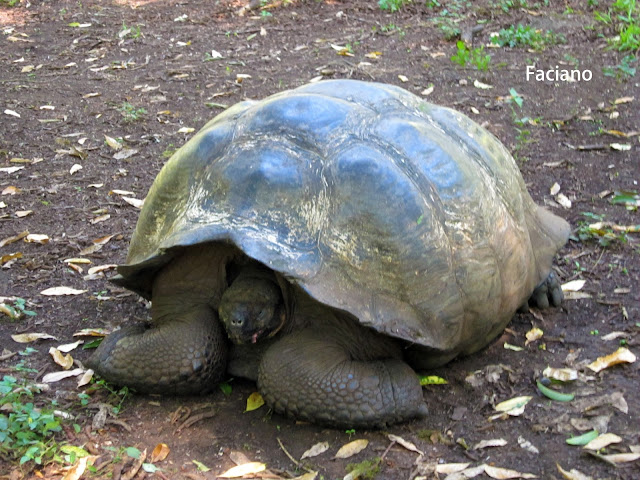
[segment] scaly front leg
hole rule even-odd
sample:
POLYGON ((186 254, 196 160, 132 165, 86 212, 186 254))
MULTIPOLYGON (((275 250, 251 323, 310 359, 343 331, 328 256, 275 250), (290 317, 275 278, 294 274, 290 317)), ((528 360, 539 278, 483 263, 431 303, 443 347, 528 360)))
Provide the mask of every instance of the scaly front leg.
POLYGON ((179 394, 190 394, 203 393, 212 389, 224 377, 227 360, 227 347, 223 331, 218 321, 216 312, 207 305, 187 307, 172 317, 167 316, 155 320, 152 326, 141 324, 134 325, 123 328, 107 336, 86 364, 101 376, 112 383, 127 386, 146 393, 179 394))

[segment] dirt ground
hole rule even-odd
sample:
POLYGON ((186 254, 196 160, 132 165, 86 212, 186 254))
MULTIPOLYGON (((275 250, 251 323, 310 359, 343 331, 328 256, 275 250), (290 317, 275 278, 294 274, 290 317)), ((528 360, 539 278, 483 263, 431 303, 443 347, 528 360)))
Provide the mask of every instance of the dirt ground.
MULTIPOLYGON (((285 479, 313 470, 323 479, 343 479, 348 464, 382 457, 378 479, 446 478, 432 472, 436 464, 467 462, 517 470, 548 480, 564 478, 557 467, 577 470, 595 479, 640 479, 640 461, 613 465, 564 440, 594 428, 619 435, 622 440, 599 453, 626 453, 640 442, 639 363, 619 365, 594 374, 585 364, 625 346, 636 353, 640 327, 640 253, 637 232, 603 246, 595 238, 579 238, 579 227, 597 220, 582 213, 596 214, 617 225, 638 225, 638 213, 612 201, 617 191, 637 191, 640 178, 640 123, 638 78, 604 76, 603 67, 619 65, 624 54, 606 47, 611 33, 594 26, 593 9, 578 1, 554 2, 552 6, 500 9, 497 2, 446 2, 447 10, 414 2, 395 13, 383 12, 373 0, 280 2, 240 13, 242 3, 219 0, 30 1, 11 7, 0 1, 0 178, 0 242, 23 232, 48 235, 48 243, 18 241, 0 246, 0 296, 23 298, 36 315, 13 321, 0 313, 0 350, 19 353, 27 347, 11 340, 15 333, 45 332, 58 338, 30 344, 38 352, 0 360, 0 372, 40 381, 45 374, 60 370, 47 353, 50 347, 75 340, 73 333, 83 328, 108 328, 149 315, 140 298, 108 283, 113 269, 88 275, 88 267, 122 263, 140 211, 123 197, 142 199, 168 156, 222 109, 246 98, 255 99, 320 78, 351 78, 396 84, 433 102, 458 109, 484 125, 513 151, 534 199, 571 222, 575 235, 557 257, 557 272, 562 281, 586 280, 583 289, 559 309, 516 315, 504 334, 480 353, 427 373, 445 378, 449 384, 428 386, 423 390, 430 417, 383 431, 343 431, 296 423, 262 409, 243 413, 254 384, 235 379, 229 395, 221 391, 199 398, 128 397, 120 414, 100 428, 92 428, 99 403, 110 401, 104 388, 76 387, 76 379, 62 380, 36 398, 40 405, 56 398, 59 409, 73 414, 82 431, 66 428, 57 441, 83 447, 101 456, 96 465, 104 465, 94 476, 116 478, 130 470, 131 462, 114 460, 113 448, 130 447, 151 451, 160 442, 170 446, 169 457, 155 463, 162 470, 147 477, 212 479, 232 466, 237 451, 285 479), (467 33, 478 23, 485 27, 473 36, 473 47, 489 44, 491 33, 519 23, 563 34, 567 41, 539 51, 522 48, 484 48, 492 58, 488 72, 452 63, 456 42, 446 39, 443 25, 452 25, 467 33), (576 368, 581 378, 561 390, 577 394, 572 402, 553 402, 539 393, 535 382, 547 366, 576 368), (540 68, 575 68, 592 71, 591 81, 526 81, 526 67, 535 64, 540 68), (490 421, 496 403, 524 394, 532 397, 522 415, 490 421), (370 440, 366 449, 349 459, 333 459, 339 447, 357 438, 370 440), (318 442, 329 442, 329 451, 299 463, 302 453, 318 442), (40 292, 61 285, 86 292, 68 296, 44 296, 40 292), (391 433, 415 444, 422 456, 388 439, 391 433), (525 345, 525 334, 536 326, 545 332, 542 338, 525 345), (473 448, 479 441, 504 438, 505 446, 473 448), (90 409, 80 406, 77 394, 83 390, 91 393, 90 409), (64 259, 84 257, 92 262, 74 269, 64 259), (31 375, 14 371, 19 360, 39 373, 31 375), (114 150, 104 136, 123 140, 124 149, 114 150), (523 100, 521 109, 509 98, 513 88, 523 100), (85 250, 104 237, 111 237, 95 252, 85 250), (611 341, 602 337, 613 332, 623 332, 611 341), (521 352, 505 348, 505 343, 522 347, 521 352), (189 417, 193 425, 179 427, 189 417)), ((0 478, 57 478, 54 465, 33 467, 0 460, 0 478)), ((72 354, 82 362, 90 353, 76 349, 72 354)))

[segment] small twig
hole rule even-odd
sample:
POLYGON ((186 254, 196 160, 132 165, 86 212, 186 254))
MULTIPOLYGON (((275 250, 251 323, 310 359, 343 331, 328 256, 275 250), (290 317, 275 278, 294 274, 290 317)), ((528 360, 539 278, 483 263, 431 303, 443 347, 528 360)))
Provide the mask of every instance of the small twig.
POLYGON ((280 447, 289 459, 295 464, 297 468, 302 469, 309 473, 315 472, 312 469, 307 467, 300 462, 295 459, 287 450, 284 446, 281 440, 277 436, 277 440, 280 447))
POLYGON ((300 468, 301 466, 300 462, 295 459, 287 450, 279 438, 277 438, 277 440, 279 444, 280 447, 287 456, 296 466, 300 468))
POLYGON ((187 428, 191 426, 195 423, 204 419, 214 417, 217 413, 217 411, 211 410, 191 417, 184 421, 176 430, 176 432, 180 432, 183 428, 187 428))
POLYGON ((384 459, 389 452, 392 447, 397 443, 395 440, 393 440, 386 449, 380 458, 382 459, 380 460, 384 460, 384 459))
POLYGON ((104 424, 113 424, 118 425, 125 429, 128 433, 132 432, 132 428, 125 422, 121 420, 115 419, 107 419, 104 424))

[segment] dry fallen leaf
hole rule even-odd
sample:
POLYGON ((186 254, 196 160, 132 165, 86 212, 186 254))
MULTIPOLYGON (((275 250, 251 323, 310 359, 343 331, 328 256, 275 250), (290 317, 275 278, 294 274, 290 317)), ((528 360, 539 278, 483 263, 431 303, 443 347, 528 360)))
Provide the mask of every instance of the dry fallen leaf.
POLYGON ((557 467, 559 471, 566 480, 593 480, 593 478, 584 474, 577 470, 573 469, 569 471, 564 470, 558 463, 557 467))
POLYGON ((500 439, 493 439, 483 440, 475 444, 472 448, 472 450, 476 450, 481 449, 492 447, 501 447, 507 445, 508 442, 504 439, 498 438, 500 439))
POLYGON ((543 331, 539 328, 533 328, 526 333, 526 339, 525 346, 526 346, 530 343, 539 340, 543 335, 543 331))
POLYGON ((111 331, 107 329, 97 328, 86 328, 74 333, 73 336, 84 336, 99 337, 103 337, 111 333, 111 331))
POLYGON ((29 243, 33 243, 46 244, 49 242, 50 238, 45 234, 28 234, 24 239, 25 242, 29 243))
POLYGON ((449 463, 447 464, 437 464, 436 468, 436 472, 442 474, 448 474, 460 472, 468 468, 469 463, 449 463))
POLYGON ((110 148, 117 151, 122 149, 123 145, 115 139, 105 134, 104 137, 105 137, 105 141, 110 148))
POLYGON ((10 337, 16 342, 21 343, 30 343, 39 340, 44 339, 48 339, 57 340, 57 338, 49 334, 43 333, 37 333, 33 333, 16 334, 10 337))
POLYGON ((92 245, 80 251, 80 255, 87 255, 98 251, 116 235, 109 235, 107 236, 101 237, 92 241, 92 245))
POLYGON ((84 343, 84 340, 79 340, 77 341, 69 344, 59 345, 57 349, 62 352, 67 353, 75 349, 80 345, 84 343))
POLYGON ((85 472, 88 465, 93 465, 95 461, 100 457, 97 456, 90 455, 78 458, 75 464, 67 470, 61 480, 78 480, 82 477, 85 472))
MULTIPOLYGON (((533 398, 530 396, 520 396, 498 403, 494 408, 496 411, 504 413, 510 416, 518 416, 525 412, 524 411, 526 404, 533 398)), ((496 418, 500 418, 499 414, 496 418)))
POLYGON ((16 166, 14 167, 6 167, 0 168, 0 172, 12 174, 10 173, 14 173, 20 170, 26 168, 23 166, 16 166))
POLYGON ((223 478, 237 478, 242 477, 245 475, 253 474, 261 472, 265 470, 267 466, 263 463, 257 462, 250 462, 245 464, 235 466, 223 473, 218 475, 218 477, 223 478))
POLYGON ((317 456, 325 452, 329 449, 329 443, 325 441, 326 442, 321 442, 314 445, 303 453, 300 460, 317 456))
POLYGON ((586 367, 597 373, 609 367, 622 363, 634 363, 636 360, 636 356, 631 351, 624 347, 621 347, 613 353, 604 357, 600 357, 586 367))
POLYGON ((101 265, 92 267, 88 269, 88 274, 91 275, 109 270, 115 269, 118 265, 116 264, 104 264, 106 265, 101 265))
POLYGON ((143 207, 144 203, 144 199, 138 199, 130 197, 124 197, 123 195, 122 200, 123 200, 136 208, 140 209, 143 207))
POLYGON ((432 84, 428 86, 428 87, 421 91, 421 95, 426 96, 431 95, 429 94, 433 93, 435 86, 432 84))
POLYGON ((492 478, 501 480, 510 479, 529 479, 538 478, 536 475, 528 473, 522 473, 514 470, 502 468, 495 467, 485 464, 484 469, 485 473, 492 478))
POLYGON ((600 459, 612 464, 626 463, 629 462, 634 461, 640 458, 640 453, 626 453, 605 455, 595 454, 593 452, 589 452, 593 455, 600 459))
POLYGON ((476 88, 483 89, 490 89, 494 87, 491 85, 489 85, 479 81, 480 80, 474 80, 474 83, 473 83, 476 88))
POLYGON ((69 287, 63 286, 58 287, 52 287, 44 290, 40 292, 42 295, 49 296, 76 295, 81 294, 87 292, 87 290, 80 290, 69 287))
POLYGON ((122 149, 113 155, 113 158, 119 160, 124 160, 129 158, 137 154, 139 150, 135 149, 122 149))
POLYGON ((151 454, 151 463, 154 463, 162 461, 167 458, 167 457, 170 452, 168 445, 164 443, 158 443, 154 449, 151 454))
POLYGON ((450 474, 445 477, 445 480, 464 480, 474 478, 485 473, 485 468, 484 470, 485 464, 474 467, 469 468, 456 472, 450 474))
POLYGON ((586 280, 575 280, 571 281, 561 285, 562 291, 565 292, 576 292, 581 290, 584 286, 586 282, 586 280))
POLYGON ((13 243, 22 239, 29 235, 29 231, 25 231, 13 236, 5 238, 2 240, 0 240, 0 247, 4 247, 6 245, 13 243))
POLYGON ((62 367, 65 370, 69 370, 73 365, 73 357, 69 354, 65 354, 58 349, 53 347, 49 348, 49 353, 52 357, 55 363, 62 367))
POLYGON ((614 443, 618 443, 622 442, 622 438, 612 433, 606 433, 600 435, 583 446, 584 449, 597 451, 608 446, 609 445, 614 443))
POLYGON ((90 383, 93 377, 94 371, 91 369, 87 369, 84 373, 80 378, 78 381, 77 386, 80 387, 84 386, 90 383))
POLYGON ((343 459, 348 458, 360 452, 366 448, 369 442, 368 440, 364 439, 359 439, 348 443, 342 446, 335 455, 334 458, 343 459))
POLYGON ((410 451, 412 451, 419 454, 420 455, 424 455, 424 452, 423 452, 416 447, 413 443, 406 440, 401 437, 392 434, 388 434, 388 439, 393 442, 397 443, 406 449, 410 451))
POLYGON ((84 370, 81 368, 75 368, 77 369, 64 371, 50 373, 46 375, 42 378, 42 383, 54 383, 66 378, 78 376, 83 374, 84 370))
POLYGON ((578 380, 578 373, 576 370, 569 368, 556 368, 548 367, 543 371, 543 375, 548 378, 564 382, 578 380))
POLYGON ((632 102, 633 101, 635 97, 628 96, 626 97, 621 97, 615 100, 614 103, 615 105, 632 102))

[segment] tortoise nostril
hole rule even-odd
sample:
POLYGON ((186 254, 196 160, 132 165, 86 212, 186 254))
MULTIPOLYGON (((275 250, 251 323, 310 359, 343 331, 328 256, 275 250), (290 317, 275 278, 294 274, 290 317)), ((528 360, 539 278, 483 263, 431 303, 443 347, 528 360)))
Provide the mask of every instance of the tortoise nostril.
POLYGON ((231 325, 235 327, 242 327, 244 323, 243 319, 241 318, 236 317, 231 320, 231 325))

